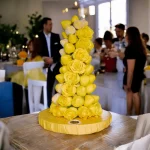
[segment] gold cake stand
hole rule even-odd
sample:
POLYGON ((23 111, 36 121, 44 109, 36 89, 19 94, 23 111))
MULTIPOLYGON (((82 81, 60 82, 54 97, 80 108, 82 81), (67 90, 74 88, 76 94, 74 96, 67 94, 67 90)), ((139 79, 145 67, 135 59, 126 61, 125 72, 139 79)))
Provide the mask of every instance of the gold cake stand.
POLYGON ((112 116, 110 112, 106 111, 103 110, 102 116, 100 117, 92 117, 86 120, 80 119, 82 118, 77 118, 71 121, 69 121, 66 119, 62 117, 56 117, 52 115, 49 111, 49 109, 47 109, 41 112, 40 111, 38 121, 39 119, 39 124, 45 129, 51 131, 61 133, 75 135, 81 135, 90 134, 102 131, 110 125, 112 120, 112 116))

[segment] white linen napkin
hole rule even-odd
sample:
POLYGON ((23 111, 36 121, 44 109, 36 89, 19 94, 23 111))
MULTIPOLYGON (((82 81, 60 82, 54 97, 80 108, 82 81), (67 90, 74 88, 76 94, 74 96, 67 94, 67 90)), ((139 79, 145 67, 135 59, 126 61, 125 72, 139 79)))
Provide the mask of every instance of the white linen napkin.
POLYGON ((150 112, 149 114, 140 115, 138 118, 137 122, 136 129, 134 136, 134 140, 140 139, 141 138, 149 134, 150 134, 150 118, 149 120, 150 116, 150 112))
POLYGON ((115 150, 150 150, 150 121, 149 117, 150 119, 150 114, 143 114, 145 115, 140 115, 138 118, 137 122, 136 129, 134 136, 134 141, 130 143, 120 146, 119 147, 114 149, 115 150))
POLYGON ((0 150, 10 150, 11 148, 10 149, 9 138, 9 133, 7 127, 3 124, 5 123, 0 122, 0 150))
POLYGON ((119 147, 114 149, 115 150, 150 150, 150 134, 146 136, 131 143, 130 143, 120 146, 119 147))

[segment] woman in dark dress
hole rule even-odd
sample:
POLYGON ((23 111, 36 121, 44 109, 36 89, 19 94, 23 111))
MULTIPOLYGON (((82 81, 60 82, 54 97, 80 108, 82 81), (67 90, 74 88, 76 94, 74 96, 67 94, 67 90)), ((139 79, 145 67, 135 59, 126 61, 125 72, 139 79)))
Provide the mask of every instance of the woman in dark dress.
POLYGON ((127 30, 126 36, 126 40, 128 44, 128 45, 125 51, 125 56, 123 60, 125 68, 124 81, 124 89, 126 90, 127 96, 127 115, 131 115, 132 113, 132 108, 134 107, 136 115, 139 115, 140 113, 140 97, 139 93, 141 86, 142 81, 144 78, 144 68, 146 61, 146 48, 143 43, 138 28, 134 27, 129 27, 127 30))

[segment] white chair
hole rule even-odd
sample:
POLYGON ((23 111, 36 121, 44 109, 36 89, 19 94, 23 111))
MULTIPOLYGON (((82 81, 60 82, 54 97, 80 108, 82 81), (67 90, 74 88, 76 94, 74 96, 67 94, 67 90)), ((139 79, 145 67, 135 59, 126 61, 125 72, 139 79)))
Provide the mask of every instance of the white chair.
MULTIPOLYGON (((24 75, 26 75, 28 71, 34 69, 39 68, 43 69, 44 65, 44 61, 41 61, 37 62, 25 62, 23 65, 23 69, 24 75)), ((25 86, 24 88, 23 86, 23 104, 24 105, 22 106, 26 106, 25 89, 24 91, 25 86)), ((40 101, 40 99, 42 91, 42 87, 38 87, 38 92, 39 90, 38 94, 39 94, 37 101, 40 101)), ((26 113, 26 110, 24 110, 24 107, 23 108, 23 113, 26 113)), ((34 91, 33 95, 36 95, 37 98, 37 95, 34 91)), ((29 93, 28 95, 28 100, 29 98, 29 93)), ((30 106, 30 101, 29 103, 29 108, 30 106)), ((42 81, 45 83, 47 82, 42 81)))
POLYGON ((27 71, 32 69, 39 68, 43 69, 44 65, 44 61, 41 61, 37 62, 25 62, 23 65, 23 69, 25 76, 27 73, 27 71))
POLYGON ((36 112, 39 111, 46 109, 48 104, 47 103, 47 85, 45 81, 30 80, 29 78, 28 83, 28 95, 29 107, 30 113, 36 112), (43 87, 43 104, 40 103, 41 97, 42 89, 43 87))
POLYGON ((5 80, 5 70, 0 70, 0 82, 6 81, 5 80))

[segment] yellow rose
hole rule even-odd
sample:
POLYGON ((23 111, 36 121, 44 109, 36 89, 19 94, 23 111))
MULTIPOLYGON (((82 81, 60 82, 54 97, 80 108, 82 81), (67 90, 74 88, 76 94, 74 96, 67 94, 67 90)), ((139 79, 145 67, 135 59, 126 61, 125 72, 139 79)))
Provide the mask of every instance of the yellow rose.
POLYGON ((89 27, 87 26, 83 28, 78 30, 76 33, 77 37, 80 39, 81 38, 85 38, 92 39, 94 33, 93 30, 89 27))
POLYGON ((96 79, 95 75, 91 74, 90 76, 89 74, 90 81, 88 82, 92 84, 95 80, 96 79))
POLYGON ((74 15, 71 20, 72 22, 73 23, 78 20, 79 20, 78 16, 74 15))
POLYGON ((74 34, 76 33, 76 29, 72 26, 68 26, 65 30, 65 31, 67 35, 74 34))
POLYGON ((68 37, 66 33, 64 32, 62 32, 62 36, 64 39, 68 39, 68 37))
POLYGON ((77 117, 78 115, 78 110, 75 108, 73 107, 71 107, 67 109, 64 114, 64 118, 69 119, 67 120, 71 120, 77 117))
POLYGON ((65 107, 59 106, 61 105, 56 105, 52 110, 53 117, 54 116, 59 117, 63 117, 65 113, 67 110, 67 108, 65 107))
POLYGON ((91 65, 87 65, 85 69, 84 75, 85 73, 85 75, 89 75, 94 71, 94 67, 91 65))
POLYGON ((95 100, 93 96, 91 95, 86 95, 85 98, 84 106, 88 107, 93 104, 94 104, 95 100))
POLYGON ((102 112, 102 109, 100 104, 98 103, 94 103, 96 104, 91 105, 89 108, 90 111, 92 116, 101 116, 102 112))
POLYGON ((86 38, 82 38, 78 40, 76 44, 76 50, 78 48, 82 48, 87 50, 89 52, 94 48, 94 44, 93 43, 90 39, 86 38))
POLYGON ((68 97, 74 96, 76 92, 76 87, 72 85, 65 83, 64 85, 63 83, 62 90, 62 95, 68 97))
POLYGON ((70 43, 66 43, 64 46, 65 53, 70 54, 74 52, 75 50, 75 46, 74 45, 70 43))
POLYGON ((60 53, 61 56, 66 55, 65 51, 63 50, 65 49, 60 49, 59 53, 60 53))
POLYGON ((91 117, 91 112, 90 111, 87 107, 83 106, 81 106, 78 110, 78 114, 80 118, 86 119, 90 117, 91 117))
POLYGON ((59 93, 55 94, 52 98, 52 102, 56 104, 57 104, 57 102, 59 98, 61 95, 59 93))
POLYGON ((70 43, 75 44, 77 42, 77 38, 76 35, 70 34, 68 40, 69 38, 69 41, 70 43))
POLYGON ((69 84, 73 84, 74 85, 79 83, 80 79, 79 75, 75 73, 71 72, 69 72, 69 71, 65 73, 64 76, 65 82, 69 84))
POLYGON ((68 39, 64 39, 60 41, 60 44, 64 47, 65 44, 68 43, 68 39))
POLYGON ((81 29, 83 25, 81 21, 82 20, 76 20, 73 25, 76 29, 81 29))
POLYGON ((87 86, 88 85, 90 80, 89 81, 89 76, 85 75, 84 75, 80 77, 80 84, 83 86, 87 86))
POLYGON ((55 77, 59 83, 64 83, 64 74, 57 74, 59 75, 55 75, 57 76, 55 77))
POLYGON ((59 70, 60 73, 63 74, 67 72, 68 71, 67 66, 62 66, 59 70))
POLYGON ((57 101, 59 105, 64 106, 62 107, 67 107, 71 106, 72 102, 72 98, 70 97, 66 97, 61 95, 58 99, 58 101, 57 101))
POLYGON ((55 86, 55 90, 59 93, 61 94, 62 92, 62 88, 63 84, 58 84, 55 86))
POLYGON ((61 23, 63 29, 65 29, 71 25, 71 21, 69 20, 63 20, 61 23))
POLYGON ((91 57, 87 51, 86 49, 78 48, 78 50, 77 48, 73 54, 73 58, 81 61, 86 63, 90 63, 91 59, 91 57))
POLYGON ((84 97, 86 94, 86 88, 84 86, 81 86, 77 87, 77 95, 80 96, 84 97))
POLYGON ((73 98, 72 103, 72 104, 74 107, 78 107, 83 106, 84 102, 84 101, 83 97, 75 95, 73 98))
POLYGON ((49 112, 52 113, 53 113, 53 109, 54 110, 56 106, 57 105, 52 102, 52 104, 50 106, 49 112))
POLYGON ((95 88, 96 90, 96 85, 94 84, 89 84, 86 88, 87 95, 88 94, 92 94, 90 93, 94 92, 95 88))
POLYGON ((84 19, 82 20, 81 21, 82 28, 85 28, 83 27, 88 26, 88 22, 84 19))
POLYGON ((66 65, 70 63, 72 61, 72 57, 69 55, 64 55, 62 56, 61 57, 61 63, 62 65, 66 65))
POLYGON ((93 103, 95 103, 99 102, 100 98, 100 97, 96 95, 92 95, 95 100, 95 102, 93 103))
POLYGON ((85 68, 86 66, 82 61, 78 60, 75 60, 71 61, 68 65, 68 69, 72 70, 71 71, 75 73, 82 74, 85 72, 85 68))

